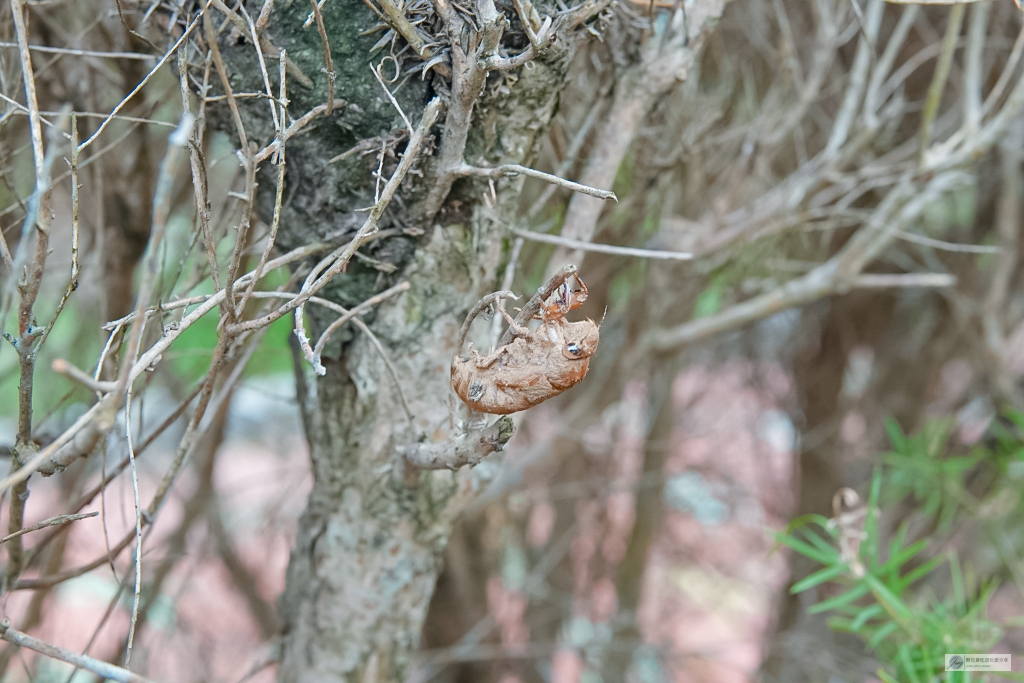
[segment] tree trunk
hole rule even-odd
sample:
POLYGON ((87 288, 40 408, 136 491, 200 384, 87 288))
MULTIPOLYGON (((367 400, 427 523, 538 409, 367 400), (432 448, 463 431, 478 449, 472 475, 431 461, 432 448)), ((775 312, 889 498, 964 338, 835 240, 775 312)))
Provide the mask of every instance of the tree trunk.
MULTIPOLYGON (((286 170, 278 245, 286 250, 318 240, 343 242, 365 221, 365 208, 379 201, 374 187, 391 175, 425 103, 438 95, 446 108, 432 152, 428 143, 381 220, 381 227, 401 230, 360 250, 374 260, 353 261, 320 295, 349 307, 404 279, 410 289, 374 308, 367 320, 397 370, 398 388, 375 345, 362 333, 342 329, 323 351, 324 376, 318 378, 308 417, 314 487, 300 527, 280 611, 285 627, 282 681, 401 681, 416 647, 454 518, 493 468, 421 471, 408 464, 402 454, 418 448, 451 448, 455 438, 484 428, 478 416, 458 420, 459 401, 449 390, 449 373, 460 326, 470 306, 495 288, 505 246, 502 229, 516 222, 522 179, 471 180, 500 164, 529 165, 537 139, 554 114, 571 60, 582 44, 614 18, 609 14, 593 22, 610 4, 607 0, 589 0, 562 12, 554 6, 479 0, 468 10, 444 2, 395 5, 386 0, 379 3, 395 35, 431 38, 414 51, 426 61, 432 52, 446 59, 429 70, 394 38, 389 55, 372 50, 383 34, 376 17, 361 0, 335 0, 322 6, 323 29, 304 28, 310 5, 278 2, 264 35, 291 60, 288 92, 290 112, 306 112, 331 97, 333 110, 286 143, 286 170), (384 79, 392 75, 395 106, 371 70, 375 64, 384 79), (335 87, 327 78, 324 40, 329 43, 335 87), (296 84, 311 75, 312 89, 296 84)), ((680 58, 664 67, 657 91, 682 78, 697 37, 722 12, 722 0, 710 0, 655 26, 629 9, 613 34, 621 54, 640 58, 636 46, 649 43, 637 26, 651 27, 680 58)), ((264 92, 265 80, 241 18, 219 38, 234 92, 264 92)), ((265 145, 276 137, 264 100, 239 99, 240 116, 228 115, 227 107, 212 108, 213 123, 225 131, 242 125, 249 139, 265 145)), ((269 225, 277 195, 277 168, 264 164, 255 209, 269 225)), ((512 434, 508 419, 489 427, 488 450, 499 450, 512 434)), ((332 321, 313 309, 306 316, 316 334, 332 321)))
MULTIPOLYGON (((398 269, 393 275, 356 260, 323 292, 341 305, 351 305, 404 279, 410 290, 377 307, 367 319, 397 370, 401 394, 372 342, 360 332, 337 335, 322 358, 327 373, 316 381, 309 423, 314 487, 300 524, 280 611, 286 628, 280 675, 282 681, 402 681, 418 640, 454 518, 491 468, 421 471, 405 463, 401 453, 410 445, 448 441, 463 427, 449 415, 458 400, 449 391, 450 366, 459 329, 469 308, 494 288, 504 249, 501 228, 513 221, 522 181, 455 181, 452 192, 442 187, 440 212, 421 208, 435 200, 444 181, 437 167, 451 141, 444 137, 460 104, 457 92, 448 97, 448 120, 440 128, 439 153, 408 176, 380 227, 406 227, 405 234, 377 241, 363 252, 398 269)), ((358 36, 376 21, 360 0, 334 0, 322 8, 337 77, 337 96, 349 102, 306 132, 289 140, 279 244, 283 248, 349 235, 366 217, 358 209, 374 204, 374 172, 382 142, 390 146, 382 166, 385 180, 395 165, 401 120, 366 63, 379 34, 358 36), (372 152, 329 165, 329 159, 362 143, 372 152)), ((480 166, 529 163, 536 137, 551 119, 570 59, 581 39, 577 32, 560 38, 526 69, 489 75, 467 101, 473 124, 463 154, 466 162, 480 166)), ((314 77, 315 87, 306 90, 289 78, 290 110, 303 113, 322 102, 327 87, 317 30, 300 28, 311 6, 298 2, 275 11, 268 34, 303 73, 314 77)), ((233 45, 221 38, 221 45, 235 91, 263 89, 251 45, 233 45)), ((432 72, 421 82, 418 70, 395 95, 410 119, 415 122, 434 91, 452 89, 432 72)), ((245 131, 265 143, 273 139, 265 104, 241 103, 245 131)), ((261 171, 257 211, 270 224, 278 171, 267 164, 261 171)), ((477 33, 468 27, 469 41, 453 59, 452 71, 475 69, 477 33)), ((310 310, 313 332, 321 332, 331 321, 310 310)), ((232 124, 223 108, 214 113, 216 125, 230 131, 232 124)), ((504 429, 496 444, 499 448, 511 435, 504 429)))

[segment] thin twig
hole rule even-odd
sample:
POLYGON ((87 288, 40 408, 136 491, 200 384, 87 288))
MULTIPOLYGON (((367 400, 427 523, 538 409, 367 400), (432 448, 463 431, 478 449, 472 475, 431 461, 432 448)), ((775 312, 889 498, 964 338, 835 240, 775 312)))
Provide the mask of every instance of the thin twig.
POLYGON ((99 512, 95 511, 90 513, 60 515, 43 521, 28 527, 23 528, 14 533, 0 539, 0 544, 5 543, 13 538, 38 530, 49 527, 67 524, 74 521, 98 516, 99 512))
MULTIPOLYGON (((283 204, 285 176, 285 145, 282 138, 278 150, 278 173, 274 209, 271 227, 265 246, 250 282, 238 306, 239 311, 244 310, 247 301, 262 276, 264 268, 275 245, 283 204)), ((286 104, 286 84, 285 53, 283 49, 280 58, 281 65, 279 74, 281 111, 281 120, 285 122, 287 113, 286 104)), ((283 128, 279 132, 279 136, 283 135, 283 128)), ((273 0, 267 0, 269 4, 273 0)))
MULTIPOLYGON (((689 321, 673 327, 650 331, 636 348, 635 355, 653 352, 662 353, 677 351, 686 345, 724 331, 735 329, 783 311, 812 302, 830 295, 845 292, 861 283, 878 283, 877 277, 891 278, 893 276, 862 276, 861 271, 901 232, 918 218, 928 204, 944 193, 967 181, 959 171, 948 171, 935 177, 922 189, 906 179, 886 196, 875 210, 870 220, 854 234, 837 254, 805 275, 790 281, 771 291, 730 307, 714 315, 689 321)), ((947 279, 939 286, 950 286, 947 279)), ((934 280, 925 286, 936 286, 934 280)), ((904 283, 912 280, 896 280, 904 283)))
POLYGON ((968 30, 968 42, 965 57, 965 65, 963 74, 964 94, 965 125, 968 135, 977 130, 980 125, 982 116, 982 90, 984 85, 983 64, 983 52, 987 35, 990 1, 976 3, 972 6, 968 30))
POLYGON ((213 28, 213 24, 208 15, 204 14, 203 25, 209 50, 221 82, 222 87, 225 93, 236 131, 240 141, 240 149, 243 155, 249 154, 249 146, 247 137, 233 92, 213 28))
POLYGON ((1020 147, 1023 136, 1018 131, 1008 136, 1000 148, 1002 180, 997 206, 996 226, 1000 247, 988 291, 982 304, 981 319, 985 343, 988 352, 991 381, 1001 399, 1013 401, 1020 398, 1020 391, 1013 379, 1013 373, 1007 372, 1006 366, 1004 322, 1006 303, 1018 262, 1020 196, 1022 184, 1021 155, 1020 147))
POLYGON ((1024 26, 1020 30, 998 79, 986 99, 983 108, 983 114, 988 114, 997 103, 1002 96, 1012 77, 1015 72, 1024 50, 1024 26))
MULTIPOLYGON (((508 260, 503 277, 501 287, 501 291, 510 291, 513 284, 516 270, 521 251, 525 241, 522 237, 517 237, 513 242, 509 254, 508 260)), ((503 317, 500 312, 504 310, 505 304, 504 298, 496 303, 498 309, 500 314, 493 318, 492 328, 490 337, 492 345, 496 344, 502 332, 501 328, 503 317)), ((461 354, 461 346, 456 352, 461 354)))
POLYGON ((105 679, 113 680, 119 683, 153 683, 151 680, 127 670, 108 663, 43 641, 11 628, 9 620, 5 618, 0 623, 0 638, 15 645, 33 650, 46 656, 72 665, 91 672, 105 679))
MULTIPOLYGON (((230 8, 221 0, 207 0, 223 14, 224 14, 240 34, 244 35, 249 31, 245 21, 235 11, 230 8)), ((312 89, 314 85, 312 81, 305 75, 291 59, 286 59, 286 68, 293 78, 297 79, 304 87, 312 89)), ((262 48, 266 54, 277 54, 278 50, 269 40, 266 35, 261 35, 260 38, 262 48)))
MULTIPOLYGON (((417 28, 408 20, 402 8, 390 0, 378 0, 388 24, 405 39, 408 44, 419 57, 425 61, 429 61, 435 57, 435 51, 427 44, 427 40, 422 36, 417 28)), ((447 73, 441 73, 442 76, 450 76, 450 69, 447 73)), ((446 70, 448 65, 443 65, 446 70)))
POLYGON ((118 383, 111 381, 101 381, 95 380, 92 376, 63 359, 58 358, 54 360, 51 366, 54 371, 84 386, 92 391, 105 394, 115 390, 118 383))
POLYGON ((471 328, 472 324, 479 315, 492 306, 496 307, 499 303, 505 299, 519 300, 519 297, 509 290, 504 290, 491 293, 483 297, 469 311, 460 330, 456 346, 456 356, 461 354, 463 346, 471 328))
MULTIPOLYGON (((279 135, 283 130, 283 120, 279 119, 272 88, 256 26, 243 5, 239 4, 239 8, 248 23, 254 47, 256 51, 264 83, 266 94, 270 101, 270 109, 276 132, 277 131, 279 135)), ((284 55, 279 56, 281 60, 281 70, 286 71, 284 55)))
MULTIPOLYGON (((255 163, 259 164, 272 156, 278 149, 281 143, 289 139, 294 135, 299 132, 314 119, 327 111, 328 105, 323 104, 315 107, 288 126, 280 140, 276 139, 256 154, 254 158, 255 163)), ((334 106, 347 106, 348 102, 342 99, 338 99, 333 102, 334 106)))
POLYGON ((902 14, 888 41, 882 56, 877 60, 868 85, 864 100, 864 114, 866 125, 869 129, 878 129, 880 125, 878 114, 878 109, 881 104, 878 99, 880 90, 894 63, 917 17, 919 10, 919 5, 910 5, 902 9, 902 14))
POLYGON ((293 310, 296 311, 297 331, 301 329, 301 306, 311 296, 321 289, 346 267, 355 251, 372 238, 378 231, 378 223, 383 212, 390 202, 415 160, 420 148, 430 129, 436 121, 441 107, 441 98, 434 98, 425 109, 420 124, 414 131, 398 166, 386 185, 379 200, 371 210, 366 220, 349 243, 338 251, 333 263, 312 283, 308 278, 300 295, 272 313, 253 320, 238 323, 235 327, 238 331, 253 329, 267 325, 293 310))
POLYGON ((866 21, 861 25, 862 31, 843 101, 837 114, 823 155, 830 157, 835 156, 847 139, 857 112, 860 108, 861 100, 867 81, 867 77, 873 58, 878 32, 884 11, 885 3, 881 0, 869 0, 869 4, 866 21))
POLYGON ((371 297, 345 312, 337 319, 330 324, 321 335, 314 348, 310 361, 318 375, 326 374, 320 360, 321 354, 331 336, 346 323, 370 308, 392 297, 409 290, 410 285, 406 280, 371 297))
POLYGON ((910 273, 908 274, 865 274, 855 277, 852 282, 852 286, 856 288, 943 288, 955 286, 957 278, 951 274, 941 273, 910 273))
POLYGON ((493 168, 487 168, 464 165, 457 171, 457 175, 497 178, 520 175, 537 178, 574 191, 606 200, 611 199, 617 202, 617 197, 613 192, 599 189, 564 179, 554 175, 514 164, 506 164, 493 168))
POLYGON ((328 165, 341 161, 353 155, 370 151, 376 148, 379 143, 386 140, 386 136, 377 136, 375 137, 362 140, 344 152, 333 157, 327 161, 328 165))
POLYGON ((394 96, 387 87, 382 78, 379 71, 379 66, 374 66, 371 62, 370 67, 376 79, 381 86, 393 107, 397 110, 405 125, 407 130, 412 131, 413 128, 411 123, 394 96))
MULTIPOLYGON (((515 324, 521 327, 526 326, 540 311, 543 305, 559 287, 576 274, 578 268, 573 264, 566 264, 553 274, 548 280, 528 301, 521 309, 515 319, 515 324)), ((498 343, 498 347, 507 345, 513 340, 514 332, 514 327, 510 326, 504 333, 498 343)))
MULTIPOLYGON (((555 171, 555 176, 560 177, 567 175, 575 164, 578 156, 582 150, 594 126, 602 114, 604 108, 603 104, 607 94, 608 88, 604 88, 599 95, 599 102, 592 106, 578 129, 575 133, 570 144, 565 153, 564 157, 555 171)), ((526 218, 529 219, 537 215, 558 189, 558 185, 550 184, 534 202, 526 213, 526 218)))
MULTIPOLYGON (((200 125, 193 131, 189 146, 190 164, 194 197, 202 236, 211 278, 216 289, 221 289, 219 266, 209 224, 211 211, 207 195, 207 187, 206 176, 200 152, 202 142, 200 125)), ((191 114, 191 99, 188 84, 187 61, 187 50, 183 49, 178 54, 179 81, 183 112, 191 114)), ((202 121, 202 115, 198 118, 202 121)))
POLYGON ((127 388, 125 408, 125 434, 131 473, 132 486, 135 509, 135 553, 134 562, 135 574, 131 616, 123 667, 127 668, 130 664, 139 612, 142 583, 142 545, 143 541, 142 530, 142 510, 139 489, 139 482, 132 437, 131 422, 131 407, 132 399, 131 384, 127 388))
POLYGON ((117 104, 104 121, 99 125, 94 133, 80 145, 80 150, 84 149, 90 145, 98 138, 120 110, 142 89, 155 74, 159 72, 167 61, 184 43, 189 37, 200 21, 204 19, 213 0, 207 0, 200 12, 193 20, 174 44, 131 92, 117 104))
MULTIPOLYGON (((168 137, 168 147, 159 172, 153 200, 152 223, 149 239, 143 261, 143 270, 141 275, 135 310, 136 316, 129 333, 125 358, 134 359, 139 352, 142 336, 143 321, 138 319, 148 304, 152 291, 156 285, 159 272, 159 252, 166 229, 172 195, 173 184, 182 149, 186 145, 192 129, 193 118, 187 111, 182 117, 179 127, 168 137)), ((125 395, 130 378, 131 361, 123 365, 119 373, 115 402, 125 395)))
POLYGON ((953 60, 953 55, 959 38, 960 30, 966 7, 966 4, 956 4, 951 7, 948 18, 946 32, 944 36, 938 61, 929 87, 921 117, 920 132, 920 164, 924 164, 933 137, 935 121, 953 60))
POLYGON ((72 229, 71 262, 69 281, 64 293, 42 335, 37 345, 42 348, 72 294, 78 288, 79 262, 79 204, 78 163, 79 159, 77 117, 72 112, 71 117, 71 126, 72 132, 70 169, 71 173, 72 229))
POLYGON ((896 236, 900 239, 909 242, 915 243, 945 251, 964 253, 998 253, 1002 250, 997 246, 992 246, 954 243, 936 239, 910 232, 900 231, 896 236))
POLYGON ((327 76, 326 109, 326 115, 329 116, 333 113, 336 74, 334 67, 330 46, 324 23, 317 0, 310 0, 319 35, 322 43, 325 65, 325 71, 327 76))
MULTIPOLYGON (((272 13, 274 4, 274 0, 265 0, 255 24, 256 32, 261 35, 264 31, 272 13)), ((281 58, 282 62, 285 61, 285 55, 282 53, 281 58)))
MULTIPOLYGON (((35 186, 24 221, 11 276, 0 299, 0 331, 2 333, 9 304, 16 288, 20 295, 17 316, 18 337, 16 342, 19 370, 18 419, 14 455, 10 469, 15 472, 23 466, 23 458, 34 450, 32 438, 32 419, 36 344, 43 330, 35 327, 34 305, 40 288, 48 250, 51 217, 50 204, 50 173, 56 154, 58 139, 51 135, 49 149, 44 149, 33 67, 29 51, 23 0, 12 0, 11 8, 20 57, 26 102, 30 112, 30 128, 35 176, 35 186), (32 234, 36 235, 35 253, 31 267, 22 272, 23 265, 27 261, 28 245, 32 234)), ((9 505, 8 530, 14 541, 8 549, 8 562, 1 586, 5 588, 18 577, 23 568, 23 548, 20 536, 15 534, 23 527, 25 504, 29 494, 26 481, 19 481, 13 488, 9 505)))
POLYGON ((566 238, 556 235, 545 234, 510 227, 509 231, 522 238, 533 241, 564 246, 570 249, 658 260, 688 261, 693 259, 693 254, 685 252, 666 251, 624 247, 588 242, 566 238))
MULTIPOLYGON (((86 57, 139 60, 152 60, 157 59, 157 55, 151 55, 142 53, 126 52, 113 52, 55 47, 36 45, 28 45, 29 50, 35 52, 73 56, 86 57)), ((0 48, 17 48, 19 43, 6 42, 0 41, 0 48)))

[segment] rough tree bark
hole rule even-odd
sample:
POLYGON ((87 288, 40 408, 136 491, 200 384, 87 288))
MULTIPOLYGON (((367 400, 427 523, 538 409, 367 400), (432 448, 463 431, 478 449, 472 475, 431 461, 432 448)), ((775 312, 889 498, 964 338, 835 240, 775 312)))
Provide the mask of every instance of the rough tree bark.
MULTIPOLYGON (((286 250, 318 239, 342 241, 366 219, 362 209, 376 202, 374 170, 384 179, 393 172, 409 129, 431 97, 440 96, 445 108, 436 131, 433 154, 424 151, 380 222, 401 232, 362 249, 372 260, 355 261, 320 294, 349 306, 404 279, 411 287, 375 309, 370 324, 397 368, 400 391, 389 378, 380 354, 362 333, 339 334, 323 353, 326 374, 317 380, 308 421, 315 485, 300 524, 281 607, 285 630, 282 681, 401 681, 418 641, 452 523, 490 468, 418 471, 402 457, 419 443, 452 444, 468 430, 481 432, 488 449, 499 450, 512 434, 510 420, 488 427, 454 417, 448 374, 460 323, 473 303, 495 288, 504 250, 503 228, 516 222, 522 179, 486 171, 502 164, 529 166, 536 141, 556 110, 571 60, 581 46, 614 20, 621 23, 616 38, 664 48, 645 51, 647 85, 640 106, 645 111, 684 74, 697 38, 721 14, 723 0, 711 0, 654 20, 635 11, 615 17, 608 0, 587 0, 566 10, 561 3, 478 0, 467 9, 440 0, 399 5, 381 0, 381 13, 359 0, 336 0, 322 5, 322 22, 308 20, 310 5, 279 2, 267 26, 273 41, 314 84, 312 88, 290 85, 291 111, 304 112, 335 95, 333 111, 289 142, 278 245, 286 250), (385 22, 412 43, 421 60, 404 51, 400 37, 374 56, 385 22), (385 68, 398 106, 392 105, 371 65, 385 68)), ((263 91, 256 55, 239 20, 219 38, 234 92, 263 91)), ((264 103, 250 99, 239 104, 247 136, 265 145, 275 137, 264 103)), ((275 201, 277 170, 267 163, 259 174, 258 211, 269 224, 275 201)), ((331 322, 309 312, 315 334, 331 322)), ((600 178, 611 184, 621 152, 600 178)), ((622 76, 634 85, 639 76, 624 63, 622 76)), ((232 121, 221 106, 219 127, 230 130, 232 121)), ((620 51, 641 59, 635 46, 620 51)), ((634 137, 638 119, 625 138, 634 137)))
MULTIPOLYGON (((488 468, 420 471, 403 462, 402 451, 419 442, 446 442, 460 433, 449 412, 449 366, 464 313, 483 295, 494 289, 503 251, 502 227, 513 221, 522 180, 459 180, 458 165, 529 164, 536 137, 554 113, 570 59, 587 34, 584 26, 565 29, 525 68, 487 73, 480 61, 490 55, 517 54, 529 48, 515 9, 481 2, 471 22, 456 14, 443 22, 450 38, 458 27, 447 64, 452 80, 431 74, 421 81, 419 60, 405 59, 415 73, 390 87, 410 120, 416 121, 430 96, 441 94, 447 107, 433 157, 419 160, 384 218, 382 227, 406 228, 404 235, 379 240, 363 252, 398 269, 355 261, 324 292, 341 305, 350 305, 403 279, 411 285, 407 292, 377 308, 369 320, 396 367, 401 381, 401 397, 372 344, 357 332, 339 336, 324 350, 325 375, 317 380, 309 418, 314 487, 300 524, 281 605, 285 636, 280 678, 285 681, 402 681, 418 640, 452 522, 488 468)), ((279 247, 286 249, 320 239, 338 239, 352 232, 366 217, 359 209, 374 203, 374 177, 382 144, 390 146, 382 168, 386 179, 402 146, 401 121, 366 63, 379 34, 358 35, 379 21, 360 0, 334 0, 321 9, 337 78, 336 96, 348 102, 307 132, 289 140, 279 247), (328 159, 362 144, 370 151, 330 165, 328 159)), ((291 111, 304 112, 322 102, 328 87, 317 28, 302 29, 310 5, 278 3, 268 27, 274 41, 315 84, 310 90, 290 82, 291 111)), ((220 41, 235 92, 262 90, 252 46, 225 31, 220 41)), ((248 138, 268 142, 274 137, 265 105, 248 103, 241 107, 248 138)), ((261 173, 257 208, 268 224, 276 190, 276 170, 267 163, 261 173)), ((311 313, 313 332, 322 331, 330 321, 311 313)), ((586 3, 589 16, 596 17, 606 3, 586 3)), ((495 445, 500 448, 512 432, 502 427, 495 445)), ((231 121, 221 111, 218 126, 230 131, 231 121)))

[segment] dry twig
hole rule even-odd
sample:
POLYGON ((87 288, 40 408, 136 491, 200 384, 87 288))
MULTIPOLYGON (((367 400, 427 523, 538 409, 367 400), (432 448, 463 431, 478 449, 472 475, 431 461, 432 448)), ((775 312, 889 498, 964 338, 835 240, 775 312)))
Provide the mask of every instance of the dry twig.
POLYGON ((115 666, 103 661, 56 646, 11 628, 9 619, 3 619, 0 623, 0 638, 15 645, 36 651, 48 657, 64 662, 93 673, 103 678, 122 683, 153 683, 151 680, 120 667, 115 666))

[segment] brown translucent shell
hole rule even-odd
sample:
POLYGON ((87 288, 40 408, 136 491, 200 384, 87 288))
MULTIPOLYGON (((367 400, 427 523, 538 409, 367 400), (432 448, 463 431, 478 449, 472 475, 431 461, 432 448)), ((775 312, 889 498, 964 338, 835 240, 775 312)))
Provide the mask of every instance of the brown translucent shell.
POLYGON ((599 344, 599 326, 591 320, 567 322, 560 318, 542 323, 528 334, 521 336, 487 356, 482 356, 469 344, 469 357, 456 356, 452 365, 452 387, 460 398, 475 411, 494 414, 507 414, 525 410, 565 391, 581 381, 587 373, 590 359, 599 344))

